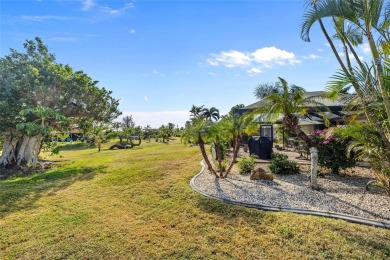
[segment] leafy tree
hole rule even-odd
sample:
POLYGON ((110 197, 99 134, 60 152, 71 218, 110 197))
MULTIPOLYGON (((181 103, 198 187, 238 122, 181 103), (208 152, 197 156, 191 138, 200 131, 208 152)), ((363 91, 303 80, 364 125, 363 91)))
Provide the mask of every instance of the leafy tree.
POLYGON ((121 145, 123 142, 123 138, 126 138, 128 144, 131 136, 136 134, 136 129, 135 127, 136 125, 132 117, 132 115, 129 116, 125 116, 122 120, 121 127, 122 125, 122 132, 119 136, 120 141, 121 145))
POLYGON ((130 129, 134 128, 136 124, 135 123, 132 117, 132 115, 128 116, 125 116, 122 121, 122 127, 125 128, 130 129))
POLYGON ((390 104, 389 96, 390 68, 390 36, 389 32, 390 18, 390 3, 382 0, 371 1, 367 0, 319 0, 310 1, 303 19, 301 34, 303 40, 310 41, 310 31, 314 23, 318 22, 339 64, 341 69, 333 78, 327 87, 330 96, 335 97, 342 94, 350 86, 356 93, 350 101, 350 105, 363 112, 367 120, 368 127, 361 130, 367 130, 367 136, 372 136, 372 131, 376 131, 375 135, 380 136, 380 143, 376 139, 366 140, 372 144, 367 147, 376 146, 378 152, 369 154, 370 148, 366 151, 370 162, 378 179, 386 189, 390 192, 390 104), (364 62, 357 54, 357 49, 364 39, 367 42, 371 52, 372 61, 364 62), (335 33, 335 37, 331 37, 323 22, 328 17, 334 25, 332 29, 335 33), (340 55, 336 43, 337 39, 341 43, 344 55, 340 55))
POLYGON ((168 129, 169 137, 170 137, 174 136, 175 128, 175 124, 171 123, 168 123, 167 127, 168 129))
POLYGON ((35 167, 43 140, 52 130, 61 130, 72 124, 81 124, 89 120, 104 122, 109 122, 121 114, 117 109, 119 102, 111 96, 112 92, 97 86, 98 82, 91 79, 88 75, 81 71, 74 71, 70 66, 57 63, 54 54, 50 54, 47 47, 38 36, 35 40, 27 40, 24 45, 25 50, 24 54, 11 48, 10 54, 0 59, 0 133, 3 144, 2 153, 0 157, 0 167, 11 167, 15 165, 31 165, 35 167))
POLYGON ((300 129, 299 124, 299 119, 298 115, 306 115, 308 111, 307 107, 311 105, 324 106, 320 103, 315 101, 314 98, 304 98, 305 90, 301 87, 294 85, 288 85, 287 81, 279 77, 279 82, 272 84, 266 83, 258 86, 255 91, 255 96, 261 98, 262 98, 264 105, 257 109, 254 113, 266 113, 266 120, 270 122, 275 122, 279 115, 283 114, 282 124, 288 132, 295 134, 299 138, 301 139, 310 150, 311 156, 311 186, 314 190, 318 188, 317 179, 318 150, 315 143, 311 140, 307 134, 300 129))
POLYGON ((234 115, 236 112, 238 110, 245 107, 245 105, 243 104, 238 104, 234 106, 230 109, 229 114, 234 115))
POLYGON ((158 130, 158 137, 161 138, 163 143, 165 143, 169 141, 170 133, 171 133, 169 128, 170 127, 166 125, 162 125, 158 130))

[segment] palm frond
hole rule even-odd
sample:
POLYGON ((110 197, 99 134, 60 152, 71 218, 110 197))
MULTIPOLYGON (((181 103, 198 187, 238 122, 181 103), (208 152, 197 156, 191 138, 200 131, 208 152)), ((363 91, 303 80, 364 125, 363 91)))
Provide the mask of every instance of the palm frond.
POLYGON ((305 41, 310 41, 310 30, 313 24, 319 20, 324 18, 331 17, 338 17, 349 16, 351 15, 346 6, 348 1, 332 0, 320 0, 318 1, 312 1, 312 5, 308 8, 306 12, 303 16, 303 21, 301 27, 301 38, 305 41))

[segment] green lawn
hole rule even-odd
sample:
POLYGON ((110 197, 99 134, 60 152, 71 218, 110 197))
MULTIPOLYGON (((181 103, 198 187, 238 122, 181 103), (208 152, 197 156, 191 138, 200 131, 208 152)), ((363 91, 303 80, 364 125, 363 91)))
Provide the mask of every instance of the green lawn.
POLYGON ((107 150, 108 143, 99 154, 96 148, 86 148, 79 145, 69 146, 58 155, 48 159, 65 160, 46 173, 21 178, 0 181, 0 259, 84 259, 114 258, 118 259, 141 258, 179 258, 214 259, 237 258, 245 259, 264 258, 333 258, 390 259, 390 231, 332 219, 287 213, 268 212, 228 205, 208 199, 193 191, 189 185, 189 180, 199 171, 201 155, 197 147, 186 147, 176 141, 170 144, 146 143, 132 150, 107 150))

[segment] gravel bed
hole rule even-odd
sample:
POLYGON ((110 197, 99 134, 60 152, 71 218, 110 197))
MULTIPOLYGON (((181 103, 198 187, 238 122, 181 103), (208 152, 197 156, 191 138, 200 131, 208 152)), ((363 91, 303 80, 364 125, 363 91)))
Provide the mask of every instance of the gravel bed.
MULTIPOLYGON (((309 174, 305 170, 299 174, 293 175, 274 175, 274 181, 262 181, 264 180, 253 181, 249 179, 249 175, 240 175, 235 171, 225 179, 217 179, 206 170, 194 179, 194 184, 201 190, 209 194, 222 198, 240 202, 257 204, 266 206, 285 207, 314 210, 332 212, 346 214, 390 223, 390 196, 386 194, 384 190, 374 187, 366 192, 365 186, 369 180, 373 179, 372 173, 369 169, 361 167, 355 167, 349 173, 341 175, 327 174, 318 178, 318 183, 320 187, 319 191, 311 190, 310 185, 309 174)), ((267 169, 266 165, 262 164, 261 167, 267 169)))

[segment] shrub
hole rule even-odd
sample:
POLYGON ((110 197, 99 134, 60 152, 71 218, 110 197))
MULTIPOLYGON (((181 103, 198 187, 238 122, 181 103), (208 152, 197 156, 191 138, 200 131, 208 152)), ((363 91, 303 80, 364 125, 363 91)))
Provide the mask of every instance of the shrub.
POLYGON ((255 165, 255 158, 252 156, 245 156, 247 157, 242 157, 240 161, 238 163, 239 170, 240 174, 244 174, 249 173, 254 169, 255 165))
POLYGON ((335 174, 339 173, 340 169, 346 169, 355 166, 356 162, 355 157, 353 153, 351 153, 347 156, 348 149, 348 145, 351 140, 348 138, 335 133, 329 134, 323 131, 316 131, 310 135, 311 139, 316 143, 318 150, 318 164, 322 167, 329 169, 335 174))
POLYGON ((288 160, 288 156, 281 153, 274 152, 272 155, 272 160, 270 166, 269 164, 269 169, 270 169, 272 173, 279 174, 295 174, 299 173, 299 167, 297 163, 292 161, 288 160))

